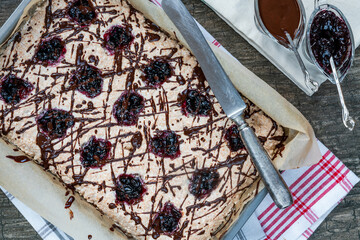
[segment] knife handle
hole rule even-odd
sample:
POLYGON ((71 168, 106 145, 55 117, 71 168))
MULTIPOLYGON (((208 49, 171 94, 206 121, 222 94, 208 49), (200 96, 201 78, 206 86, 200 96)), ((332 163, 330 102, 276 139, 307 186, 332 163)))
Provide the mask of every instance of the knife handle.
POLYGON ((293 204, 293 199, 291 194, 286 184, 280 174, 278 170, 276 170, 268 154, 253 131, 244 120, 242 116, 238 116, 231 119, 238 125, 239 129, 240 135, 247 150, 252 160, 252 161, 264 182, 265 186, 275 203, 278 208, 282 209, 288 207, 293 204))

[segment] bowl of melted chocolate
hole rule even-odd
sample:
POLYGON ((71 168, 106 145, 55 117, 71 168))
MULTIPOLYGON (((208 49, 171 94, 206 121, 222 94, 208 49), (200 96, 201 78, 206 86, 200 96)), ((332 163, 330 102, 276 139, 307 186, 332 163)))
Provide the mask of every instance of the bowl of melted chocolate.
POLYGON ((267 35, 274 40, 289 49, 289 42, 286 36, 285 32, 289 33, 295 44, 298 45, 303 35, 305 27, 305 11, 301 1, 299 0, 255 0, 255 22, 260 31, 267 35))
POLYGON ((338 71, 340 82, 344 78, 352 63, 355 49, 353 35, 350 26, 343 13, 337 7, 327 4, 323 4, 316 8, 309 20, 306 36, 306 48, 305 46, 306 53, 314 64, 328 77, 330 81, 333 81, 330 60, 331 56, 333 57, 336 68, 338 71))

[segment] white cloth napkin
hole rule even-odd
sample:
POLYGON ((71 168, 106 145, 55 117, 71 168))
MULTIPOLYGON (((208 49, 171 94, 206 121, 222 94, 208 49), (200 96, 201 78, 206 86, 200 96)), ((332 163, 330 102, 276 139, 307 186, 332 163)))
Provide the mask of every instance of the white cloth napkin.
MULTIPOLYGON (((226 0, 225 2, 220 0, 201 0, 205 3, 212 9, 236 31, 289 78, 308 95, 312 95, 314 93, 304 85, 304 76, 296 59, 294 54, 259 31, 255 24, 254 15, 255 17, 254 0, 226 0)), ((360 19, 359 15, 360 9, 360 4, 359 0, 328 0, 327 3, 335 5, 337 7, 343 12, 350 24, 354 35, 356 48, 360 43, 360 19)), ((301 56, 304 61, 306 66, 310 73, 311 78, 320 84, 326 81, 326 77, 312 64, 307 59, 304 55, 303 46, 301 42, 299 50, 301 56)), ((302 0, 306 13, 307 21, 309 20, 310 16, 314 9, 314 0, 302 0)))
MULTIPOLYGON (((276 207, 269 195, 267 195, 247 222, 239 231, 234 240, 271 240, 284 239, 304 240, 310 237, 315 230, 332 210, 336 207, 352 188, 360 179, 352 172, 322 144, 318 142, 323 157, 318 164, 311 167, 304 167, 299 169, 289 170, 282 173, 282 175, 289 187, 294 197, 294 205, 282 211, 276 207)), ((72 240, 72 238, 31 210, 5 190, 0 187, 29 222, 44 240, 72 240)))

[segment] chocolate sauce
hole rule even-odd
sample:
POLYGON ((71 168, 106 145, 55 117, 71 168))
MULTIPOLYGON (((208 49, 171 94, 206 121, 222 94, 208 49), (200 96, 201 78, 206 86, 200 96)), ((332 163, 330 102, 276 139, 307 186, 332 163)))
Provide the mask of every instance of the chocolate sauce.
POLYGON ((147 39, 149 42, 156 42, 160 40, 161 39, 160 35, 153 33, 146 32, 148 33, 146 33, 147 39))
POLYGON ((115 209, 117 207, 116 204, 112 203, 110 203, 109 206, 110 209, 115 209))
POLYGON ((74 214, 72 210, 69 209, 69 215, 71 221, 74 217, 74 214))
POLYGON ((185 85, 186 83, 186 81, 184 77, 180 75, 176 77, 177 82, 181 85, 185 85))
POLYGON ((70 208, 75 200, 75 197, 74 196, 70 196, 65 204, 65 209, 66 209, 70 208))
POLYGON ((141 147, 143 138, 142 139, 142 134, 140 132, 136 132, 131 139, 131 144, 134 149, 135 150, 141 147))
POLYGON ((22 155, 23 156, 8 156, 10 155, 6 156, 8 158, 13 160, 17 163, 25 163, 31 161, 31 159, 26 156, 22 155))
POLYGON ((288 43, 285 31, 289 33, 294 40, 297 29, 298 29, 301 17, 300 8, 297 0, 258 0, 259 11, 261 19, 267 30, 277 39, 283 42, 288 43))

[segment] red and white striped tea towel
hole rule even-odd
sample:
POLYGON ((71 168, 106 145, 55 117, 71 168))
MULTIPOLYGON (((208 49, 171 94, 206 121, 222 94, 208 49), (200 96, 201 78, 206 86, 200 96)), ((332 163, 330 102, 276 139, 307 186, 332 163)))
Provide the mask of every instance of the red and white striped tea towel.
MULTIPOLYGON (((304 240, 310 237, 315 230, 326 217, 338 204, 347 194, 360 179, 351 171, 337 158, 322 143, 318 142, 320 148, 323 156, 320 162, 314 166, 285 171, 282 174, 294 197, 294 205, 284 210, 277 209, 270 196, 266 196, 255 212, 244 226, 238 233, 234 240, 274 240, 279 239, 283 240, 287 239, 304 240)), ((14 204, 44 240, 73 240, 67 235, 50 223, 31 210, 3 189, 2 189, 14 204)))
POLYGON ((301 240, 309 238, 314 231, 326 217, 338 204, 347 194, 360 179, 351 171, 331 152, 325 147, 322 143, 318 142, 322 154, 322 158, 319 163, 314 166, 285 171, 282 174, 291 191, 294 198, 294 204, 290 207, 284 210, 278 209, 268 194, 256 210, 249 221, 239 233, 239 239, 297 239, 301 240), (258 226, 256 230, 250 229, 258 226), (259 236, 254 236, 255 232, 259 236))

